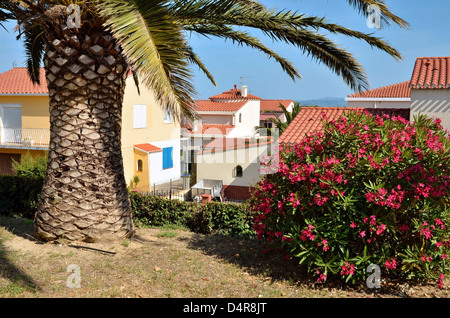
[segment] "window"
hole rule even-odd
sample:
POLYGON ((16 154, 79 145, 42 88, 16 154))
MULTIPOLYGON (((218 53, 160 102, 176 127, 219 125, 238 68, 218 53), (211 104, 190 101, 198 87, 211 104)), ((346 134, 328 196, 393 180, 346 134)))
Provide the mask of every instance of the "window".
POLYGON ((143 162, 140 158, 137 162, 137 171, 143 171, 143 162))
POLYGON ((162 152, 163 158, 163 167, 161 168, 166 169, 173 168, 173 147, 165 147, 167 148, 163 148, 163 154, 162 152))
POLYGON ((242 166, 239 165, 235 167, 235 177, 242 177, 243 175, 243 170, 242 166))
POLYGON ((146 128, 147 126, 147 109, 146 105, 134 105, 133 108, 133 128, 146 128))
POLYGON ((173 120, 172 115, 168 109, 164 109, 164 123, 172 123, 173 120))
POLYGON ((240 113, 239 116, 239 123, 243 122, 242 121, 242 113, 240 113))

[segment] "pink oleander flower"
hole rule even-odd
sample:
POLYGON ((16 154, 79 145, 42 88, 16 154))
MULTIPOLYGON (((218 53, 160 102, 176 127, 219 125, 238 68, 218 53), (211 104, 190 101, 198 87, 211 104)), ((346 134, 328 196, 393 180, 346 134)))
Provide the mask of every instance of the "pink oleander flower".
POLYGON ((395 258, 390 261, 386 261, 385 264, 386 268, 391 269, 396 269, 397 263, 396 264, 396 260, 395 258))
POLYGON ((355 265, 348 262, 341 267, 341 275, 351 275, 355 273, 355 265))
POLYGON ((444 276, 444 274, 442 274, 439 276, 438 283, 439 288, 441 288, 441 290, 444 286, 443 282, 444 276))
POLYGON ((324 251, 328 251, 329 249, 329 247, 327 243, 328 243, 326 239, 323 239, 322 241, 323 245, 323 249, 324 251))
POLYGON ((377 235, 381 235, 381 234, 384 230, 385 232, 386 226, 385 224, 381 224, 377 229, 376 233, 377 235))
POLYGON ((352 228, 356 228, 357 226, 355 222, 351 222, 350 227, 352 228))
POLYGON ((366 235, 365 231, 362 231, 359 233, 361 238, 366 236, 366 235))
MULTIPOLYGON (((432 233, 429 228, 421 228, 420 231, 423 236, 425 236, 426 239, 430 239, 432 237, 432 233)), ((426 223, 425 221, 424 223, 426 223)))

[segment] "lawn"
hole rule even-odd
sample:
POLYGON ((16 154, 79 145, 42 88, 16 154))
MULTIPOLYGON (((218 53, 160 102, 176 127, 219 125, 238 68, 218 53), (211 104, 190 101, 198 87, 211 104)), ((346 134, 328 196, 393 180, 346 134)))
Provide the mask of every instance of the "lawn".
POLYGON ((47 243, 38 242, 32 237, 33 225, 30 220, 0 217, 0 298, 61 298, 65 297, 84 298, 128 298, 309 298, 430 297, 449 297, 449 288, 439 289, 434 282, 426 285, 412 286, 405 283, 397 284, 383 279, 381 289, 373 291, 365 286, 346 287, 339 282, 316 283, 314 279, 306 277, 304 271, 298 268, 294 260, 286 260, 284 254, 278 251, 266 252, 270 246, 255 240, 227 237, 216 235, 199 235, 177 227, 137 228, 134 238, 116 243, 91 244, 78 242, 75 247, 69 242, 47 243), (69 265, 75 265, 79 270, 79 281, 67 279, 76 274, 67 271, 69 265), (79 288, 68 286, 68 282, 79 282, 79 288))

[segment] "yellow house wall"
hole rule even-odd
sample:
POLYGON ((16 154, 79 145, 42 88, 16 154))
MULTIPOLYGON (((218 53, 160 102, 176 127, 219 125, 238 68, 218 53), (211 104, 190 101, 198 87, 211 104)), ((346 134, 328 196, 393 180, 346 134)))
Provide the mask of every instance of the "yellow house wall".
MULTIPOLYGON (((135 152, 133 145, 150 142, 162 141, 180 138, 180 126, 174 118, 172 123, 164 123, 164 111, 155 98, 153 93, 140 84, 140 96, 138 93, 132 77, 128 77, 126 85, 123 105, 122 132, 122 151, 124 166, 125 180, 129 183, 136 171, 136 165, 138 158, 136 154, 140 151, 135 152), (147 128, 133 128, 133 105, 147 105, 147 128)), ((151 184, 151 180, 144 181, 140 176, 139 190, 145 191, 149 191, 149 184, 151 184)), ((144 162, 144 170, 147 168, 148 175, 148 156, 147 154, 147 163, 144 162)))
POLYGON ((48 96, 0 96, 0 104, 20 104, 22 111, 22 128, 39 128, 48 129, 50 128, 49 113, 49 100, 48 96))
MULTIPOLYGON (((125 178, 128 184, 136 172, 136 164, 138 155, 135 155, 133 145, 142 143, 168 140, 180 138, 180 127, 174 118, 172 123, 164 123, 164 112, 161 106, 157 102, 153 93, 141 84, 140 89, 141 94, 138 94, 133 78, 129 77, 127 80, 123 104, 122 130, 121 134, 122 150, 125 178), (137 129, 133 128, 133 105, 147 105, 147 127, 137 129)), ((39 128, 50 129, 49 112, 49 101, 48 96, 0 96, 0 104, 20 104, 22 109, 22 128, 39 128)), ((5 153, 24 153, 28 150, 12 149, 2 148, 0 152, 5 153)), ((140 175, 141 181, 138 188, 146 189, 144 184, 149 185, 151 181, 140 175)), ((143 167, 148 167, 148 155, 145 163, 143 167)), ((36 152, 30 150, 30 154, 36 152)))
POLYGON ((140 191, 150 191, 150 183, 149 166, 148 161, 149 155, 146 153, 142 151, 134 149, 134 175, 132 176, 137 176, 139 177, 139 181, 137 186, 133 186, 132 189, 140 191), (142 167, 142 171, 138 171, 137 168, 137 164, 138 160, 142 160, 143 164, 142 167))
POLYGON ((39 156, 43 156, 45 155, 45 151, 43 150, 37 150, 19 149, 1 148, 0 149, 0 153, 17 154, 21 154, 19 155, 23 156, 28 152, 29 152, 31 156, 35 157, 39 155, 39 156))

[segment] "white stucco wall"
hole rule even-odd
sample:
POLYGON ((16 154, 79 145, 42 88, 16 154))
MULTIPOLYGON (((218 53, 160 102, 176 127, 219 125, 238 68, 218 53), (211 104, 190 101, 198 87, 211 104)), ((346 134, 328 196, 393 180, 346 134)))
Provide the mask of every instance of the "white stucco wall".
POLYGON ((168 169, 163 169, 163 152, 151 153, 149 155, 149 162, 150 180, 151 186, 156 185, 163 183, 169 182, 171 180, 178 180, 181 178, 180 155, 180 139, 174 139, 170 140, 154 142, 150 143, 155 146, 160 148, 173 147, 173 167, 168 169))
POLYGON ((209 115, 203 114, 205 115, 201 115, 201 119, 202 119, 204 124, 215 124, 228 125, 232 125, 233 123, 233 117, 230 115, 209 115))
POLYGON ((253 137, 255 133, 255 127, 259 126, 260 110, 260 100, 251 100, 246 103, 240 110, 235 113, 234 121, 235 127, 227 136, 229 138, 250 137, 253 137), (240 121, 238 120, 241 115, 242 120, 240 121))
POLYGON ((267 151, 268 145, 257 146, 223 151, 199 153, 197 155, 197 181, 204 179, 209 179, 222 180, 224 185, 247 186, 252 186, 263 176, 260 172, 260 157, 265 155, 267 151), (239 164, 243 169, 243 177, 237 177, 233 174, 234 170, 239 164))
POLYGON ((402 100, 396 101, 382 101, 378 100, 376 101, 372 101, 354 100, 348 99, 347 102, 347 106, 350 107, 376 108, 409 108, 411 105, 411 101, 406 101, 402 100))
POLYGON ((433 118, 440 118, 442 121, 442 126, 446 129, 450 129, 450 89, 412 89, 411 94, 411 119, 413 119, 417 114, 421 113, 433 118))

